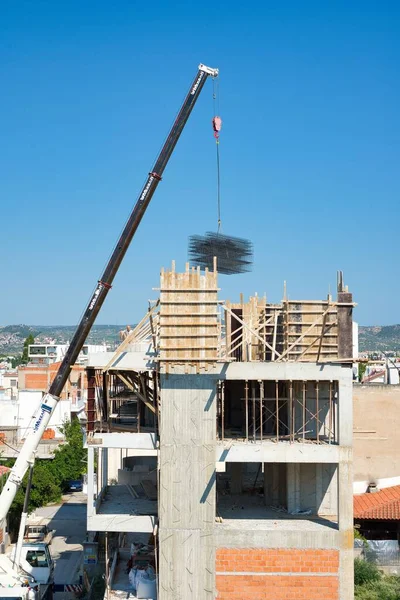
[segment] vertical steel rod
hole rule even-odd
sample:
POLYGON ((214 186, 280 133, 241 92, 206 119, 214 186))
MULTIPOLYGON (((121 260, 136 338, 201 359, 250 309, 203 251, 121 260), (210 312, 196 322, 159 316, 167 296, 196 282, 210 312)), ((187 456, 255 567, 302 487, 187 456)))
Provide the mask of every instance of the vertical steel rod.
POLYGON ((248 403, 248 393, 249 389, 248 386, 248 382, 246 379, 245 384, 245 404, 246 424, 246 441, 248 441, 249 425, 248 403))
POLYGON ((136 396, 137 410, 137 432, 140 433, 141 423, 141 402, 138 397, 139 396, 136 396))
POLYGON ((303 435, 303 439, 305 439, 305 433, 306 413, 306 402, 307 386, 307 382, 303 380, 303 397, 302 416, 303 435))
POLYGON ((295 422, 294 418, 295 414, 294 400, 293 391, 293 383, 291 379, 289 382, 289 398, 291 414, 290 423, 290 440, 294 442, 295 436, 295 422))
POLYGON ((279 440, 279 384, 278 380, 276 380, 275 384, 275 388, 276 408, 276 437, 277 443, 279 440))
POLYGON ((261 443, 263 440, 263 409, 264 389, 264 383, 265 382, 261 381, 259 382, 260 388, 260 431, 261 443))
POLYGON ((256 396, 255 381, 252 381, 252 410, 253 430, 253 439, 255 442, 256 438, 256 396))
POLYGON ((317 437, 317 443, 319 443, 319 383, 320 382, 316 381, 316 417, 317 437))
POLYGON ((224 428, 225 408, 225 383, 223 380, 221 383, 221 424, 222 436, 222 440, 224 440, 224 428))
POLYGON ((333 408, 333 418, 334 436, 334 440, 336 444, 339 440, 338 439, 337 414, 338 404, 340 400, 338 393, 338 383, 336 380, 334 383, 334 387, 333 408))
POLYGON ((330 381, 329 384, 329 444, 331 444, 332 436, 332 381, 330 381))
POLYGON ((106 596, 107 600, 108 600, 109 596, 109 569, 108 548, 108 532, 105 532, 105 566, 106 574, 105 572, 106 578, 106 596))

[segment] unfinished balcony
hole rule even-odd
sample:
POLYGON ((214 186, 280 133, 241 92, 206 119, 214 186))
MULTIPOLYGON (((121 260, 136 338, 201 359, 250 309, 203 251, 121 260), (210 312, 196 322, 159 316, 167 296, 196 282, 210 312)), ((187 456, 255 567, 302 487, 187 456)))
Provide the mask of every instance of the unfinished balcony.
POLYGON ((103 433, 88 439, 88 510, 87 527, 88 531, 152 533, 156 524, 158 515, 158 494, 157 441, 154 433, 125 433, 103 433))

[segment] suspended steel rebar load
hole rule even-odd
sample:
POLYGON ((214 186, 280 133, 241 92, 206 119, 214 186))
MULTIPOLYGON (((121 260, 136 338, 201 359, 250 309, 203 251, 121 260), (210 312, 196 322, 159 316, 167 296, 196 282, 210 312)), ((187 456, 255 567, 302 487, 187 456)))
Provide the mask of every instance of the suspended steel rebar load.
POLYGON ((189 261, 203 269, 207 268, 212 271, 214 267, 214 258, 216 258, 217 270, 220 273, 229 275, 250 272, 253 261, 253 244, 247 239, 232 236, 228 236, 221 233, 221 206, 220 163, 219 143, 220 133, 222 126, 222 118, 216 114, 218 108, 216 103, 217 97, 216 91, 218 83, 217 76, 213 80, 214 91, 213 89, 214 115, 212 121, 212 125, 216 142, 217 180, 217 201, 218 223, 217 232, 208 232, 204 235, 193 235, 189 237, 189 261))
POLYGON ((212 271, 214 256, 217 260, 217 269, 219 273, 230 275, 248 272, 251 270, 253 253, 253 245, 249 240, 241 238, 223 235, 219 233, 207 232, 204 236, 194 235, 189 238, 189 250, 190 260, 193 264, 198 265, 203 269, 208 268, 212 271))

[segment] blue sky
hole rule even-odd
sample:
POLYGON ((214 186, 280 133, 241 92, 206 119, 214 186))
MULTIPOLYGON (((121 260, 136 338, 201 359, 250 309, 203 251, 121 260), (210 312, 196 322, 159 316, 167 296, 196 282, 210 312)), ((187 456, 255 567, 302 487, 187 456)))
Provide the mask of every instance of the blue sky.
MULTIPOLYGON (((398 71, 400 43, 400 5, 396 2, 341 1, 219 2, 66 2, 3 0, 0 7, 1 144, 0 149, 0 240, 1 264, 0 323, 71 324, 77 322, 201 61, 220 70, 222 211, 223 233, 250 238, 255 246, 255 265, 251 274, 220 277, 221 297, 235 301, 240 294, 266 293, 269 301, 280 301, 285 279, 290 298, 318 299, 335 290, 336 270, 341 269, 358 305, 355 318, 362 324, 399 324, 400 279, 398 272, 400 210, 399 206, 400 88, 398 71)), ((175 259, 180 270, 185 267, 188 235, 216 229, 215 147, 210 124, 213 115, 212 86, 209 81, 202 93, 97 321, 118 324, 137 321, 146 310, 148 298, 156 298, 160 268, 175 259)))

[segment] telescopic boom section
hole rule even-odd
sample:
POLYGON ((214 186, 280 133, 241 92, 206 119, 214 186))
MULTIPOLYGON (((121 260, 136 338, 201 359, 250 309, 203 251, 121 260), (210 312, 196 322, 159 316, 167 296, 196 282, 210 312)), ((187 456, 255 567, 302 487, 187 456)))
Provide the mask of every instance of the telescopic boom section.
POLYGON ((0 496, 0 521, 5 518, 12 502, 37 448, 43 433, 46 428, 66 382, 92 326, 102 306, 132 239, 141 221, 166 167, 177 142, 205 83, 209 76, 218 77, 218 69, 213 69, 201 64, 171 130, 142 190, 101 278, 98 283, 79 324, 63 360, 47 394, 42 399, 41 404, 33 418, 33 428, 29 433, 0 496))

